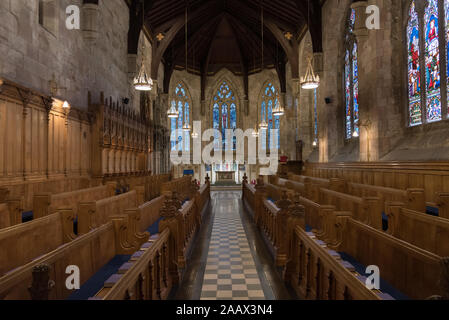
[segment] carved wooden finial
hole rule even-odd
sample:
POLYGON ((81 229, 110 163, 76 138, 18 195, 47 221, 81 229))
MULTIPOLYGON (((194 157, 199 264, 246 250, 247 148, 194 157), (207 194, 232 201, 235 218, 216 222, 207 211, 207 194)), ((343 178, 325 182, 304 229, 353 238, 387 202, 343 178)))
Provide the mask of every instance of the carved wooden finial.
POLYGON ((288 197, 287 190, 282 190, 282 194, 281 199, 276 202, 276 206, 282 210, 288 209, 292 203, 289 199, 288 197))
POLYGON ((292 217, 293 216, 301 218, 305 218, 305 208, 304 206, 300 204, 300 194, 298 193, 296 193, 294 197, 294 199, 293 203, 289 208, 289 213, 292 217))
POLYGON ((48 265, 44 264, 40 265, 34 267, 32 273, 32 278, 33 278, 31 286, 29 290, 32 300, 38 300, 40 301, 49 299, 49 294, 51 290, 54 285, 54 281, 50 281, 50 268, 48 265))
POLYGON ((209 184, 210 182, 210 178, 208 174, 207 172, 205 180, 206 184, 209 184))
POLYGON ((248 175, 247 177, 246 173, 244 173, 243 180, 243 184, 247 184, 248 182, 248 175))

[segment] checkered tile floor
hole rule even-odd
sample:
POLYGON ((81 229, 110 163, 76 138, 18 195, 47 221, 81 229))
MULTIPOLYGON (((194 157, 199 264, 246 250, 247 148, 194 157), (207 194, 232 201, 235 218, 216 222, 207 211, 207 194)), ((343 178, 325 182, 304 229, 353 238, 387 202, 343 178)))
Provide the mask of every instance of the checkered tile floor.
POLYGON ((214 207, 215 215, 206 268, 202 289, 201 300, 263 300, 265 297, 248 242, 239 213, 239 202, 240 192, 221 192, 212 194, 213 198, 217 200, 214 207))

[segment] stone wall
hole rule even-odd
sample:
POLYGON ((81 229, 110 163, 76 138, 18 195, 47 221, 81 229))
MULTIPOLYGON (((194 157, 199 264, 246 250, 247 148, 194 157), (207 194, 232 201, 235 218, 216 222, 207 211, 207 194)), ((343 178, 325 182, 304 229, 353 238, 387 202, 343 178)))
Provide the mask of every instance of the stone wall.
POLYGON ((115 0, 99 1, 98 38, 93 44, 83 38, 83 30, 67 30, 66 25, 66 6, 71 5, 76 5, 82 8, 82 0, 55 0, 57 16, 55 17, 56 27, 54 32, 50 32, 39 24, 39 5, 37 0, 2 0, 0 4, 0 55, 3 57, 0 62, 0 76, 25 86, 50 95, 50 88, 49 81, 54 79, 59 88, 67 88, 58 90, 56 96, 81 109, 87 109, 87 93, 90 89, 94 93, 104 92, 106 97, 112 97, 114 101, 119 101, 124 97, 129 96, 129 85, 127 81, 127 36, 129 25, 128 7, 123 0, 115 0))
MULTIPOLYGON (((360 103, 360 138, 344 141, 344 99, 343 76, 344 54, 344 36, 347 16, 350 9, 351 1, 343 0, 341 1, 327 1, 323 7, 323 69, 322 81, 319 91, 319 157, 310 161, 330 162, 343 161, 370 161, 445 160, 449 159, 449 131, 446 121, 411 128, 406 125, 408 120, 406 65, 406 29, 409 0, 396 1, 392 0, 368 0, 366 5, 377 5, 380 9, 380 30, 365 30, 365 35, 358 35, 359 53, 358 57, 360 85, 359 91, 360 103), (323 104, 325 96, 331 98, 332 103, 328 105, 323 104)), ((362 21, 358 23, 363 27, 366 24, 362 21)), ((304 56, 299 59, 304 62, 304 56)), ((301 139, 305 138, 303 133, 301 139)))

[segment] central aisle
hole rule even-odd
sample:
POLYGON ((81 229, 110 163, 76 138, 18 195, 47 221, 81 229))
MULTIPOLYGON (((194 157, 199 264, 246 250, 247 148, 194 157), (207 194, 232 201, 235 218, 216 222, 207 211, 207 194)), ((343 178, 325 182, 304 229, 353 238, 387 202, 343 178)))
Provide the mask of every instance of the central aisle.
POLYGON ((260 300, 265 299, 265 296, 244 228, 239 213, 239 192, 221 192, 214 194, 214 206, 215 216, 206 267, 201 296, 201 300, 235 299, 242 300, 255 299, 260 300))
POLYGON ((192 254, 188 257, 189 262, 182 283, 176 291, 174 299, 179 300, 259 300, 291 299, 292 295, 285 287, 274 266, 272 257, 268 251, 263 239, 249 214, 245 211, 241 197, 241 191, 228 191, 211 191, 211 202, 210 213, 205 215, 202 226, 196 238, 192 254))

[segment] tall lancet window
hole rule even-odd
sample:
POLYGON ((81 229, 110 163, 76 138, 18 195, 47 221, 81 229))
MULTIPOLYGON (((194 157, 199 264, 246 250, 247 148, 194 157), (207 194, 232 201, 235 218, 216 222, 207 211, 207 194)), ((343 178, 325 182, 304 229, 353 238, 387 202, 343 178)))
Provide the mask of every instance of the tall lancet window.
MULTIPOLYGON (((448 47, 444 47, 444 42, 449 40, 449 0, 444 0, 444 5, 440 6, 445 10, 439 10, 439 1, 435 0, 412 0, 408 14, 407 34, 408 88, 408 104, 409 126, 413 126, 440 121, 447 115, 447 101, 443 101, 443 97, 447 98, 449 95, 447 94, 449 78, 442 77, 441 72, 442 71, 440 54, 444 54, 448 58, 448 47), (439 21, 444 21, 445 31, 440 33, 439 21), (423 10, 418 10, 418 4, 420 4, 423 10), (421 20, 423 23, 423 29, 420 25, 421 20), (424 39, 424 43, 420 42, 424 39)), ((448 64, 444 68, 449 71, 448 64)))
POLYGON ((174 94, 172 98, 171 103, 178 111, 179 115, 178 119, 171 119, 171 130, 178 130, 178 134, 177 139, 171 142, 172 150, 176 150, 176 146, 179 151, 190 151, 190 132, 181 131, 185 123, 190 124, 190 100, 186 90, 183 84, 179 83, 174 90, 174 94), (177 141, 179 143, 176 145, 177 141))
POLYGON ((407 28, 408 58, 408 87, 409 109, 409 124, 412 126, 422 124, 421 101, 421 85, 420 62, 420 42, 419 21, 415 6, 415 2, 413 1, 410 7, 409 16, 409 20, 407 28))
POLYGON ((356 17, 355 9, 351 9, 348 19, 348 24, 345 40, 344 78, 345 100, 345 138, 350 139, 355 136, 358 136, 359 132, 359 87, 358 64, 358 47, 354 32, 354 28, 356 17))
POLYGON ((261 130, 260 135, 260 139, 262 139, 262 150, 266 150, 268 145, 268 149, 279 149, 280 143, 280 136, 279 132, 280 126, 280 116, 273 116, 273 110, 280 104, 280 100, 278 91, 273 84, 270 82, 264 86, 264 92, 263 90, 260 112, 261 121, 265 120, 268 125, 268 130, 261 130), (271 146, 272 141, 271 134, 271 129, 278 129, 276 138, 274 136, 274 146, 271 146))
MULTIPOLYGON (((226 145, 227 141, 226 132, 227 129, 232 129, 234 132, 237 127, 237 112, 236 99, 234 94, 230 87, 225 80, 220 86, 216 93, 214 97, 213 106, 213 128, 217 130, 217 134, 221 133, 222 140, 222 144, 221 149, 219 143, 219 135, 215 136, 215 148, 217 149, 226 150, 226 145)), ((233 137, 232 144, 231 141, 228 149, 236 150, 236 137, 233 137)))
POLYGON ((440 75, 440 60, 439 49, 438 4, 437 0, 429 0, 425 12, 425 56, 426 90, 427 94, 426 101, 426 114, 428 122, 434 122, 442 119, 441 108, 441 93, 440 88, 441 84, 440 75))

